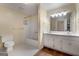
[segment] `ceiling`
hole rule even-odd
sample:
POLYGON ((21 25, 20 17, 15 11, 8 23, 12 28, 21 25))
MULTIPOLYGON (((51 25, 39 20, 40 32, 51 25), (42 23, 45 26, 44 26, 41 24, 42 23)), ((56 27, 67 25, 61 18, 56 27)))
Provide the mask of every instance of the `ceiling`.
POLYGON ((59 8, 60 7, 66 6, 71 4, 73 3, 43 3, 42 5, 47 11, 59 8))
POLYGON ((25 3, 27 4, 23 3, 2 3, 4 4, 0 4, 1 5, 3 5, 14 10, 18 10, 16 11, 20 10, 19 11, 24 13, 25 14, 27 15, 25 16, 33 15, 37 14, 38 10, 37 6, 38 8, 38 4, 37 3, 33 4, 35 3, 25 3))
MULTIPOLYGON (((26 14, 26 16, 33 15, 37 14, 38 10, 38 4, 36 3, 4 3, 2 4, 8 7, 13 9, 18 10, 26 14)), ((41 3, 44 8, 48 11, 52 9, 54 9, 64 6, 64 5, 68 5, 68 3, 41 3)))

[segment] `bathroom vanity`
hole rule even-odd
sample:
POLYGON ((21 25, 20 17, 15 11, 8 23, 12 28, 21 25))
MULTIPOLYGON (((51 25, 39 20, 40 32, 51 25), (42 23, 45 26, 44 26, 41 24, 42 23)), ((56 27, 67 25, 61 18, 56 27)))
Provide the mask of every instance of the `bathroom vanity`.
MULTIPOLYGON (((46 31, 43 32, 43 41, 44 39, 43 43, 44 41, 44 46, 49 48, 64 52, 72 55, 79 55, 79 31, 78 33, 79 29, 79 24, 78 26, 79 22, 79 13, 78 11, 79 10, 79 7, 78 10, 77 10, 76 10, 76 6, 74 5, 68 5, 70 6, 61 7, 54 10, 48 11, 47 16, 50 24, 48 24, 50 25, 46 27, 45 30, 46 30, 46 28, 48 29, 49 28, 49 31, 46 31), (78 13, 78 16, 77 13, 76 14, 77 11, 78 13)), ((47 24, 46 22, 45 24, 47 24)))
POLYGON ((79 55, 79 34, 78 33, 66 32, 53 31, 49 33, 44 33, 44 38, 43 36, 44 41, 42 42, 44 42, 44 46, 49 48, 53 49, 67 53, 73 55, 79 55))

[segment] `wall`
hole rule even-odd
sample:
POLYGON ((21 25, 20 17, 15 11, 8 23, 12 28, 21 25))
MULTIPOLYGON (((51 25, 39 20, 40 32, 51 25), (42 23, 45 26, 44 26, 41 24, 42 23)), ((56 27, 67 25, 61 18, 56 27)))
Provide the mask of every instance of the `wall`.
POLYGON ((17 44, 23 41, 24 37, 24 24, 23 23, 25 14, 22 14, 21 12, 14 10, 10 9, 5 6, 0 5, 0 35, 12 35, 14 38, 16 44, 17 44))
POLYGON ((33 15, 31 16, 25 17, 25 24, 26 22, 25 27, 25 34, 27 39, 31 39, 38 40, 38 22, 37 18, 38 20, 38 15, 33 15))
POLYGON ((76 4, 76 32, 78 32, 79 34, 79 4, 76 4))
POLYGON ((45 32, 49 32, 50 27, 49 29, 50 26, 49 25, 49 21, 47 17, 47 12, 43 6, 43 4, 39 4, 38 11, 38 25, 39 23, 38 27, 39 25, 38 30, 39 28, 38 32, 38 36, 39 44, 39 48, 42 48, 43 46, 43 33, 45 32))

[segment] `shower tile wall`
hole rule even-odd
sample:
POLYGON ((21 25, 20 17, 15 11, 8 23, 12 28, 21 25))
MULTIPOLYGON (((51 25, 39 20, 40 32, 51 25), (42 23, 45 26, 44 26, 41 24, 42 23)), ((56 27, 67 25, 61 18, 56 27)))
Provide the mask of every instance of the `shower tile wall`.
POLYGON ((25 38, 30 39, 32 39, 37 40, 38 36, 37 37, 38 31, 38 27, 37 18, 38 20, 37 15, 34 16, 32 16, 25 19, 26 21, 25 28, 24 26, 25 30, 25 38))

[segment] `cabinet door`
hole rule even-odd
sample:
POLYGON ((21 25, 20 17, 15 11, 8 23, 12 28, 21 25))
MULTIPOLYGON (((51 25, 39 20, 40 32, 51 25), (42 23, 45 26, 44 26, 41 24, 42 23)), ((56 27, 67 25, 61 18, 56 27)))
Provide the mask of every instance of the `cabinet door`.
POLYGON ((72 37, 69 39, 73 40, 71 42, 70 49, 70 53, 72 53, 74 55, 79 55, 79 37, 72 37))
POLYGON ((50 35, 44 35, 44 46, 45 46, 49 48, 53 48, 53 37, 50 35))
POLYGON ((75 55, 79 55, 79 38, 75 37, 65 37, 65 39, 63 41, 63 51, 70 54, 75 55))
POLYGON ((62 50, 62 43, 63 37, 61 36, 55 36, 54 41, 54 48, 58 50, 62 50))
POLYGON ((62 43, 62 50, 67 53, 70 53, 71 47, 71 41, 73 41, 68 38, 70 37, 65 36, 62 43))
POLYGON ((43 37, 44 41, 43 39, 43 45, 46 46, 47 46, 47 42, 48 40, 47 35, 44 35, 43 37))

